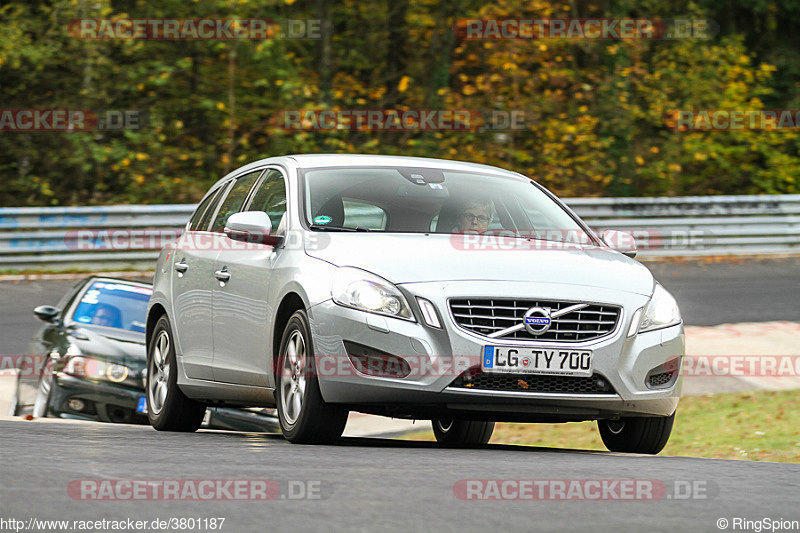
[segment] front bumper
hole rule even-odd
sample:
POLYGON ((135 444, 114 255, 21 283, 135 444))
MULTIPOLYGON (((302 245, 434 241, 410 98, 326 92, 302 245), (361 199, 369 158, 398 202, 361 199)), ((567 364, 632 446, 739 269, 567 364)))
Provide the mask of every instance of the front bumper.
POLYGON ((50 406, 50 414, 54 416, 65 418, 72 418, 117 423, 149 424, 147 415, 136 412, 140 397, 144 397, 144 390, 138 390, 108 383, 96 382, 57 373, 53 378, 50 406), (86 407, 79 411, 70 408, 68 404, 70 399, 77 399, 82 401, 86 407))
POLYGON ((473 281, 405 284, 400 286, 413 307, 418 296, 431 300, 438 312, 443 329, 435 329, 422 323, 382 317, 339 306, 329 300, 312 307, 309 312, 322 394, 327 402, 347 404, 365 412, 421 418, 456 414, 464 418, 502 420, 557 421, 609 418, 620 416, 669 416, 675 411, 682 387, 680 375, 665 387, 654 389, 648 386, 648 378, 654 369, 670 361, 680 361, 685 352, 683 326, 679 325, 626 337, 634 311, 646 305, 648 298, 642 295, 575 285, 510 282, 473 281), (325 372, 320 369, 334 368, 347 358, 344 341, 356 343, 395 355, 427 360, 429 368, 446 368, 455 356, 467 356, 479 361, 485 345, 534 344, 538 346, 579 348, 593 350, 593 370, 614 388, 609 394, 585 394, 524 391, 485 390, 452 386, 457 372, 425 372, 404 377, 380 377, 365 375, 351 368, 346 372, 325 372), (592 341, 568 343, 513 341, 485 338, 459 328, 450 317, 447 301, 450 297, 499 297, 498 289, 510 297, 597 302, 621 306, 622 312, 617 328, 611 335, 592 341))

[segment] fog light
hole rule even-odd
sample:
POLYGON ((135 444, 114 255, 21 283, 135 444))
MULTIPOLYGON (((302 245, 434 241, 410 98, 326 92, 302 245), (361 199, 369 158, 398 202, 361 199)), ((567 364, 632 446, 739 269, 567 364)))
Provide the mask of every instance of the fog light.
POLYGON ((83 411, 85 407, 85 404, 83 400, 73 398, 73 399, 68 400, 67 404, 69 408, 70 409, 74 411, 83 411))
POLYGON ((409 363, 402 357, 393 355, 362 345, 348 341, 344 341, 344 345, 350 360, 357 371, 367 375, 379 377, 398 377, 403 378, 409 376, 412 370, 409 363))

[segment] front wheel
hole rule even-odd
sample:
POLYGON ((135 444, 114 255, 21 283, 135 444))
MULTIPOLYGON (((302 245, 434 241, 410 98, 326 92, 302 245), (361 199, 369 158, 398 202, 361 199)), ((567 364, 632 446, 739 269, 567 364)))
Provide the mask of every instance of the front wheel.
POLYGON ((47 417, 49 412, 52 385, 52 382, 48 382, 46 376, 42 376, 39 382, 32 412, 32 416, 36 418, 42 418, 47 417))
POLYGON ((347 421, 348 411, 340 407, 327 403, 323 400, 316 375, 312 342, 307 314, 304 310, 298 310, 290 317, 283 334, 278 355, 276 369, 276 403, 281 430, 286 439, 293 443, 332 443, 341 437, 347 421))
POLYGON ((156 323, 149 348, 146 384, 146 395, 149 421, 155 429, 165 431, 194 432, 201 426, 206 409, 206 405, 186 397, 177 385, 177 365, 173 338, 168 318, 165 314, 156 323))
POLYGON ((601 437, 606 447, 613 452, 618 452, 648 454, 658 454, 665 446, 670 436, 674 421, 675 413, 667 417, 630 417, 617 420, 598 420, 598 426, 601 437))
POLYGON ((445 446, 477 446, 487 444, 491 438, 494 428, 494 422, 458 420, 448 419, 434 419, 432 422, 433 431, 438 443, 445 446))
POLYGON ((19 412, 18 397, 18 392, 15 392, 14 396, 13 396, 10 404, 8 416, 13 417, 18 416, 19 412))

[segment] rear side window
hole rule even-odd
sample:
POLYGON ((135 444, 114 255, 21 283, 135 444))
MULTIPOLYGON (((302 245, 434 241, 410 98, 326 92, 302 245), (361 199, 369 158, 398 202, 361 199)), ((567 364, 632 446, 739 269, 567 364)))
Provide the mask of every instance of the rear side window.
MULTIPOLYGON (((206 211, 212 203, 219 195, 219 190, 217 190, 213 193, 208 195, 200 204, 190 219, 189 228, 190 231, 198 231, 198 229, 206 211)), ((207 225, 201 227, 204 229, 207 225)), ((215 202, 213 206, 217 206, 215 202)))
POLYGON ((251 189, 262 171, 259 170, 242 176, 236 179, 234 184, 227 195, 222 202, 212 225, 210 231, 220 233, 223 231, 229 217, 234 214, 239 212, 248 196, 251 189))

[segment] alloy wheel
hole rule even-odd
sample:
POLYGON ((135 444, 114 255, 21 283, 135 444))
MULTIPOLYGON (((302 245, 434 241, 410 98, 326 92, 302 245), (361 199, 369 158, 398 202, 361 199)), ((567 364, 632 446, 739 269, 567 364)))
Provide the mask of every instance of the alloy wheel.
POLYGON ((286 354, 283 359, 283 375, 281 381, 281 398, 284 409, 284 415, 288 424, 294 424, 299 417, 303 406, 303 402, 306 386, 306 379, 305 374, 307 358, 306 343, 301 331, 295 330, 291 334, 286 347, 286 354))
POLYGON ((154 345, 153 352, 148 373, 148 392, 150 403, 150 407, 157 415, 163 408, 165 403, 168 390, 168 382, 171 369, 168 355, 170 347, 170 340, 168 332, 162 329, 159 334, 154 345))

